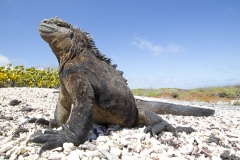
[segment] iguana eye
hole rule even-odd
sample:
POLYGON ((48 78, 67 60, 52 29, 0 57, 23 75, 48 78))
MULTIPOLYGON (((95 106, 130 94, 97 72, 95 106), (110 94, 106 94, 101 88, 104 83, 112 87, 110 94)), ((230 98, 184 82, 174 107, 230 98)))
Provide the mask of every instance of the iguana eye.
POLYGON ((73 32, 69 32, 69 38, 72 39, 73 37, 73 32))

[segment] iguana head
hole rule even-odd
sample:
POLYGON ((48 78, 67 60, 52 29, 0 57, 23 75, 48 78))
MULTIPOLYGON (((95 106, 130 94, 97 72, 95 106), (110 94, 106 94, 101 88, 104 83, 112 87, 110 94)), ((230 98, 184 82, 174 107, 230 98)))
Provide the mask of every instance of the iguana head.
POLYGON ((38 28, 41 36, 50 46, 57 58, 59 63, 64 63, 66 62, 62 62, 70 57, 77 56, 74 54, 80 53, 83 47, 86 48, 92 47, 86 35, 79 30, 79 29, 75 28, 71 25, 57 17, 54 18, 42 20, 38 28))
MULTIPOLYGON (((100 52, 95 45, 95 44, 92 38, 90 37, 88 32, 85 32, 77 28, 75 28, 70 24, 64 21, 57 17, 54 18, 42 20, 38 28, 41 36, 50 46, 57 58, 59 63, 59 71, 61 71, 64 67, 64 66, 67 62, 72 60, 76 57, 82 53, 87 50, 89 54, 93 54, 94 55, 100 60, 105 62, 110 65, 111 65, 111 60, 110 58, 106 58, 105 55, 100 52)), ((117 65, 116 66, 115 64, 111 66, 116 69, 117 65)), ((122 76, 123 72, 122 71, 118 71, 122 76)))

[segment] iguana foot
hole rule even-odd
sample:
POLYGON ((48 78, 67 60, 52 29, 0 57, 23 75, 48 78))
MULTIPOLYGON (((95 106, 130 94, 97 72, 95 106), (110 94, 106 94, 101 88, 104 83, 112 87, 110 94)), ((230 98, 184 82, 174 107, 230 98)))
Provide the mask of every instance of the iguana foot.
POLYGON ((158 134, 163 131, 167 131, 173 133, 173 135, 177 137, 177 133, 175 127, 174 127, 166 121, 161 118, 160 116, 153 112, 148 110, 138 108, 138 119, 137 121, 141 122, 139 123, 144 122, 149 126, 145 128, 144 132, 146 133, 151 132, 151 133, 154 137, 158 134))
POLYGON ((166 121, 162 119, 160 119, 162 120, 156 123, 156 124, 152 126, 148 126, 144 129, 144 133, 148 133, 150 132, 153 136, 154 137, 158 134, 163 131, 167 131, 172 133, 174 136, 178 137, 176 130, 173 126, 166 121))
POLYGON ((39 153, 38 153, 41 157, 41 155, 44 151, 53 149, 58 147, 62 147, 64 142, 71 142, 77 145, 78 145, 78 142, 76 137, 74 133, 70 131, 68 127, 64 124, 62 126, 62 130, 58 131, 59 130, 47 130, 43 133, 45 134, 39 134, 35 136, 30 138, 27 142, 26 144, 30 143, 28 142, 39 143, 44 143, 39 151, 39 153))

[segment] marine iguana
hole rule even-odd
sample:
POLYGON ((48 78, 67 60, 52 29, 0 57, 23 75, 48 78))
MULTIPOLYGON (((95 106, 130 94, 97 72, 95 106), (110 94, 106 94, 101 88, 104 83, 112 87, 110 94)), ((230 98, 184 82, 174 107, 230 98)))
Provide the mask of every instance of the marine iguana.
POLYGON ((85 142, 92 125, 92 123, 103 124, 117 124, 123 126, 132 126, 138 124, 144 123, 149 127, 146 127, 145 132, 151 132, 154 136, 164 130, 169 131, 176 135, 176 129, 166 121, 156 114, 169 114, 201 116, 209 116, 214 114, 214 110, 178 105, 167 103, 154 102, 136 101, 131 91, 127 85, 125 80, 122 75, 123 72, 116 70, 116 65, 111 65, 111 60, 100 53, 89 34, 56 17, 46 20, 42 20, 39 27, 39 31, 42 38, 49 44, 59 63, 59 68, 60 88, 59 97, 54 114, 54 119, 49 121, 44 119, 39 119, 39 122, 43 122, 48 124, 50 128, 62 126, 62 130, 46 130, 44 134, 40 134, 29 139, 27 142, 44 143, 39 152, 40 156, 43 151, 55 148, 61 146, 66 142, 71 142, 75 145, 79 145, 85 142), (68 126, 65 124, 68 120, 68 126))

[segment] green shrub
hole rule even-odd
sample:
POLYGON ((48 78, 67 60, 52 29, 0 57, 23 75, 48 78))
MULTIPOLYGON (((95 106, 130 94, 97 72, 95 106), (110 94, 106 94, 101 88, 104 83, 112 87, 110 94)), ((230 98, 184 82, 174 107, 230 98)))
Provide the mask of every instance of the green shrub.
POLYGON ((48 68, 42 69, 44 70, 33 68, 35 67, 26 68, 25 69, 23 65, 12 67, 12 64, 8 64, 5 68, 5 66, 0 67, 0 87, 32 87, 53 88, 59 85, 58 71, 54 68, 48 68))

